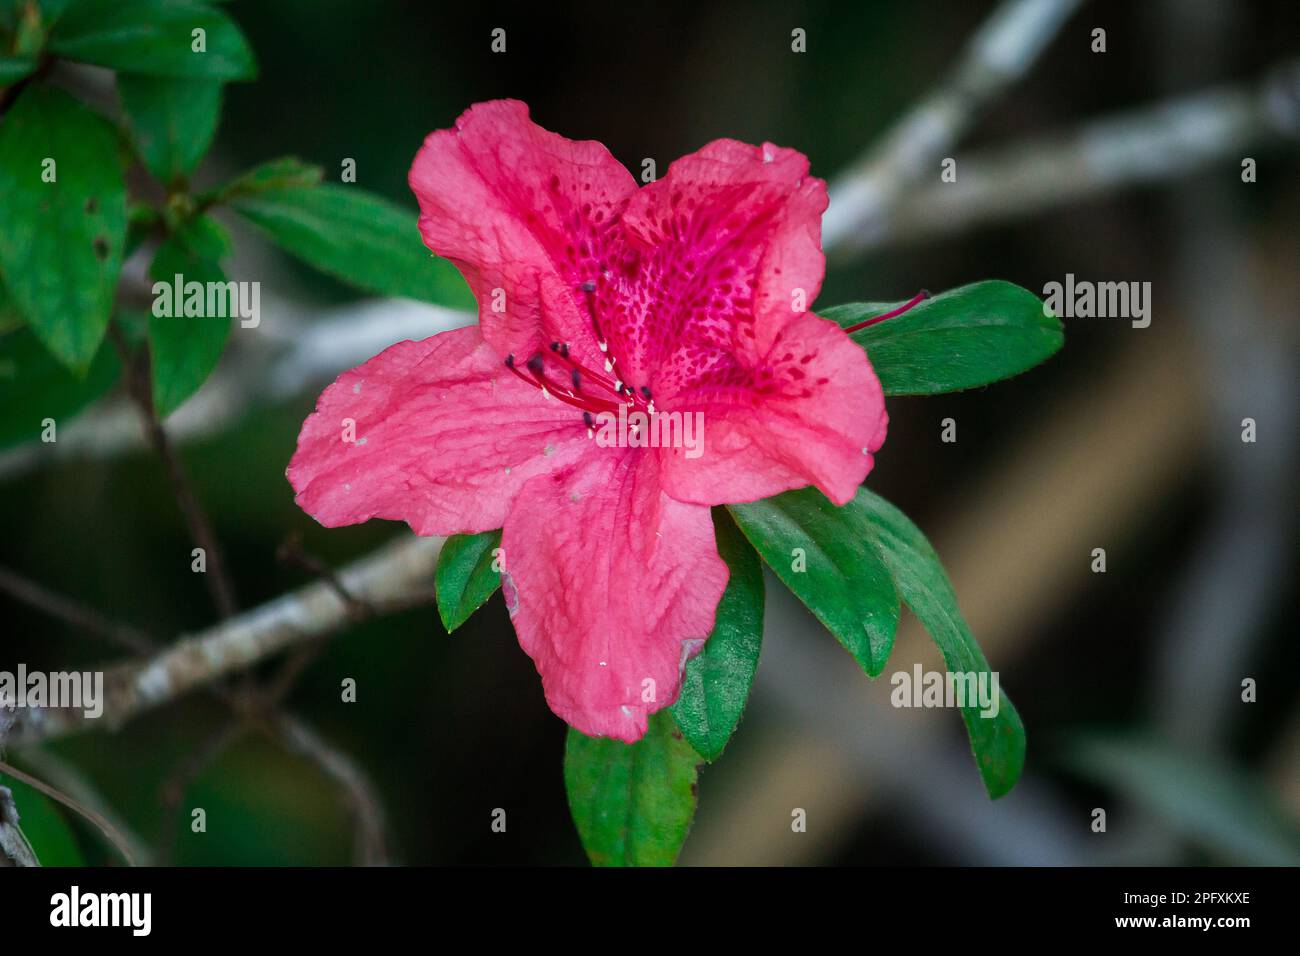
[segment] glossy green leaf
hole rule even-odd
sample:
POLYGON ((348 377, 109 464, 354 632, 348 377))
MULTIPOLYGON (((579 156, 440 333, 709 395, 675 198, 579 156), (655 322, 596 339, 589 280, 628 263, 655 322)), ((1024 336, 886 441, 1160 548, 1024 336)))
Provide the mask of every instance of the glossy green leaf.
POLYGON ((759 657, 763 629, 764 591, 761 561, 725 509, 717 508, 713 510, 717 547, 731 574, 717 609, 714 628, 701 651, 686 664, 679 698, 671 709, 677 724, 692 747, 710 763, 719 757, 736 728, 748 700, 759 657))
POLYGON ((8 86, 31 74, 36 69, 36 60, 29 56, 22 56, 0 55, 0 88, 8 86))
POLYGON ((474 301, 463 278, 447 260, 434 257, 424 245, 417 228, 418 214, 349 185, 323 184, 316 187, 271 190, 233 200, 232 206, 267 234, 277 244, 315 268, 374 293, 415 299, 451 307, 472 309, 474 301))
POLYGON ((104 342, 84 377, 78 377, 56 361, 28 328, 21 328, 0 335, 0 448, 38 439, 42 433, 45 419, 53 419, 57 428, 61 428, 79 411, 112 388, 120 375, 120 364, 110 343, 104 342))
MULTIPOLYGON (((989 673, 989 665, 963 618, 945 570, 926 538, 900 510, 863 487, 848 507, 864 515, 870 538, 891 574, 899 596, 917 616, 939 648, 949 672, 968 674, 989 673)), ((995 799, 1008 793, 1022 773, 1025 756, 1025 732, 1019 716, 1007 695, 999 689, 999 705, 995 716, 983 717, 978 703, 961 708, 975 758, 988 793, 995 799)))
POLYGON ((490 598, 501 584, 500 573, 492 568, 496 557, 494 551, 500 547, 502 532, 498 530, 474 535, 451 535, 444 543, 435 572, 436 605, 445 628, 449 634, 460 627, 481 606, 490 598))
POLYGON ((1182 753, 1157 740, 1081 734, 1065 743, 1058 752, 1065 762, 1096 782, 1118 790, 1153 813, 1174 830, 1235 865, 1300 867, 1300 832, 1271 797, 1266 783, 1205 753, 1182 753))
POLYGON ((892 648, 899 616, 899 600, 891 575, 873 544, 865 514, 852 504, 839 509, 812 487, 752 503, 728 506, 739 526, 774 572, 844 646, 872 679, 882 672, 892 648))
POLYGON ((222 11, 195 0, 74 0, 52 30, 48 48, 59 56, 135 74, 232 80, 252 78, 256 73, 253 55, 238 26, 222 11), (195 49, 201 29, 202 50, 195 49))
POLYGON ((682 735, 666 710, 651 715, 645 737, 631 745, 605 738, 589 738, 570 727, 566 743, 564 775, 571 813, 583 845, 592 863, 598 866, 670 866, 675 862, 688 832, 696 807, 697 769, 701 759, 682 735))
POLYGON ((184 223, 177 231, 176 235, 187 249, 197 256, 219 263, 233 252, 233 243, 228 231, 217 220, 205 214, 198 214, 184 223))
POLYGON ((126 226, 126 199, 114 127, 61 90, 38 85, 23 92, 0 125, 0 275, 14 303, 53 354, 72 369, 84 372, 97 352, 108 323, 120 269, 126 226))
POLYGON ((230 300, 228 296, 208 298, 208 283, 226 283, 226 277, 218 262, 225 232, 207 217, 199 217, 160 246, 150 267, 150 278, 174 288, 179 274, 183 296, 169 295, 172 315, 159 315, 159 298, 155 297, 155 308, 148 318, 148 337, 151 360, 153 404, 160 418, 173 411, 198 390, 218 364, 231 330, 230 300), (196 308, 188 308, 189 295, 183 291, 190 282, 204 283, 204 291, 201 304, 195 299, 196 308))
MULTIPOLYGON (((1006 281, 988 280, 954 289, 926 300, 905 313, 851 333, 851 337, 865 349, 887 395, 936 394, 981 386, 1020 374, 1047 359, 1063 346, 1064 334, 1059 318, 1044 314, 1044 304, 1035 294, 1006 281)), ((894 309, 903 303, 853 303, 819 310, 818 314, 847 328, 894 309)))
POLYGON ((150 172, 163 184, 169 184, 192 173, 208 150, 216 130, 221 106, 223 83, 218 80, 142 76, 123 74, 118 77, 119 96, 139 155, 150 172))
POLYGON ((21 327, 25 324, 25 320, 15 304, 5 290, 3 284, 0 284, 0 333, 5 333, 21 327))

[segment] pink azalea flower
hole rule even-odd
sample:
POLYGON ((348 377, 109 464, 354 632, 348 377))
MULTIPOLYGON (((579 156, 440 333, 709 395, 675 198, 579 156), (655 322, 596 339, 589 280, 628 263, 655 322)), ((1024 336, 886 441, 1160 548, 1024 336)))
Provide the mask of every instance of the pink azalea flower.
POLYGON ((645 733, 648 715, 675 702, 684 665, 710 634, 729 573, 715 546, 710 506, 751 501, 812 484, 839 505, 851 500, 885 438, 883 393, 864 352, 835 324, 808 313, 824 274, 819 222, 827 204, 824 181, 808 175, 807 157, 791 149, 719 139, 672 164, 667 176, 642 188, 599 142, 569 140, 534 125, 523 102, 497 101, 472 106, 450 129, 429 134, 410 169, 425 244, 458 266, 479 300, 480 324, 393 346, 329 385, 304 425, 287 473, 300 506, 327 527, 381 518, 405 520, 418 535, 474 533, 503 528, 503 592, 521 645, 536 663, 550 708, 583 733, 634 742, 645 733), (592 438, 595 417, 621 406, 647 414, 702 412, 704 446, 693 458, 681 447, 604 447, 592 438), (355 423, 355 441, 344 441, 345 419, 355 423))

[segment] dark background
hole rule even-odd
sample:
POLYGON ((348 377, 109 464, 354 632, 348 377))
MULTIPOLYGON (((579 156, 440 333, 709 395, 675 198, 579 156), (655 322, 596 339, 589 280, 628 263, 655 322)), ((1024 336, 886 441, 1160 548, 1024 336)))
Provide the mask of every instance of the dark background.
MULTIPOLYGON (((987 810, 956 714, 918 716, 959 760, 926 791, 949 812, 942 827, 908 793, 906 748, 855 764, 852 740, 890 729, 791 720, 762 677, 729 753, 701 776, 701 814, 683 861, 716 863, 1269 862, 1235 827, 1266 817, 1293 849, 1300 804, 1300 709, 1297 705, 1294 396, 1272 407, 1250 391, 1252 355, 1295 364, 1299 196, 1295 141, 1257 150, 1259 182, 1243 186, 1236 157, 1197 173, 937 240, 889 247, 831 267, 819 304, 896 299, 996 276, 1036 290, 1071 271, 1081 278, 1154 283, 1154 324, 1140 331, 1119 320, 1066 320, 1067 348, 1046 365, 1010 382, 963 395, 890 400, 890 435, 869 482, 929 532, 1030 736, 1026 792, 987 810), (1074 744, 1110 738, 1145 741, 1160 757, 1087 761, 1074 744), (1182 643, 1182 612, 1195 621, 1206 600, 1231 620, 1209 644, 1182 643), (1195 314, 1217 290, 1226 256, 1248 277, 1210 321, 1195 314), (1257 560, 1244 579, 1213 567, 1233 534, 1257 560), (968 808, 982 836, 963 843, 940 837, 968 808), (1260 681, 1259 703, 1221 705, 1247 675, 1260 681), (1107 807, 1118 846, 1088 831, 1092 807, 1107 807), (810 834, 790 838, 789 806, 810 808, 810 834), (1189 686, 1224 716, 1207 730, 1189 686), (957 444, 939 442, 939 421, 951 415, 960 423, 957 444), (1241 444, 1239 420, 1259 420, 1259 444, 1241 444), (1287 465, 1232 465, 1267 449, 1287 465), (1107 574, 1089 572, 1092 547, 1108 548, 1107 574), (1090 534, 1054 517, 1068 512, 1097 522, 1090 534), (1129 408, 1116 404, 1123 383, 1136 383, 1129 408)), ((598 139, 637 174, 645 156, 659 167, 719 136, 789 145, 808 153, 814 174, 831 179, 948 71, 990 2, 468 4, 263 0, 229 4, 260 60, 259 80, 229 87, 219 141, 199 179, 214 182, 275 155, 296 154, 335 174, 343 157, 356 158, 359 184, 412 206, 405 175, 421 139, 474 102, 508 95, 528 101, 535 121, 568 137, 598 139), (490 30, 507 29, 507 55, 490 53, 490 30), (808 53, 790 53, 792 28, 807 29, 808 53)), ((430 607, 346 630, 310 665, 288 702, 370 772, 387 807, 393 858, 402 863, 582 863, 566 804, 560 770, 565 726, 551 714, 497 596, 450 639, 430 607), (358 703, 339 703, 342 678, 358 680, 358 703), (506 834, 488 829, 494 807, 509 812, 506 834)), ((159 788, 226 718, 220 705, 194 696, 109 734, 84 735, 49 748, 83 771, 146 839, 175 842, 177 862, 189 864, 343 864, 352 857, 349 816, 317 771, 254 734, 240 739, 197 775, 184 804, 207 809, 208 834, 159 818, 159 788)), ((1294 2, 1142 2, 1091 4, 1072 17, 1032 72, 997 103, 953 155, 1004 146, 1207 85, 1256 81, 1269 66, 1300 55, 1300 16, 1294 2), (1108 52, 1089 52, 1093 27, 1107 29, 1108 52)), ((206 591, 189 569, 190 541, 158 463, 144 452, 108 461, 64 463, 2 480, 0 563, 163 636, 201 629, 214 619, 206 591)), ((276 560, 276 546, 295 531, 309 550, 335 565, 364 554, 401 530, 387 523, 325 531, 295 507, 283 472, 315 388, 182 451, 227 552, 243 605, 250 608, 310 579, 276 560)), ((83 669, 117 659, 104 645, 1 597, 3 665, 83 669)), ((279 276, 281 294, 324 306, 356 297, 239 232, 244 277, 279 276)), ((72 842, 49 849, 50 862, 114 858, 84 823, 68 817, 72 842)), ((790 630, 791 653, 833 640, 787 608, 768 620, 790 630)), ((883 704, 890 686, 859 679, 858 692, 883 704)), ((909 668, 921 642, 912 636, 893 664, 909 668)))

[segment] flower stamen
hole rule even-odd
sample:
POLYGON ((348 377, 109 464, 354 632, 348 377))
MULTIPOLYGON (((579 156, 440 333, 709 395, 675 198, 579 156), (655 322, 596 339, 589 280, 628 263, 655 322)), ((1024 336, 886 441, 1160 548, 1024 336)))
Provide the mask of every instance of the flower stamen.
POLYGON ((878 323, 903 314, 912 309, 921 302, 930 298, 930 293, 923 289, 907 302, 895 309, 880 315, 856 324, 843 330, 849 334, 878 323))

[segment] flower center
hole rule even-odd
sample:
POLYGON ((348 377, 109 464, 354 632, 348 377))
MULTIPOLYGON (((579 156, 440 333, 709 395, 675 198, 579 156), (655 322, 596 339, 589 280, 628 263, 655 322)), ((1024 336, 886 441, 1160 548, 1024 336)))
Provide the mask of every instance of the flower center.
POLYGON ((609 342, 601 331, 595 301, 596 282, 584 282, 578 287, 585 297, 597 345, 605 358, 605 374, 593 371, 571 356, 568 342, 552 342, 549 357, 543 352, 536 352, 520 369, 513 355, 506 355, 506 367, 521 380, 541 390, 543 398, 553 398, 582 411, 582 418, 590 438, 595 424, 594 416, 604 412, 616 414, 621 405, 653 415, 656 407, 648 386, 644 385, 637 389, 620 379, 615 368, 618 361, 609 351, 609 342))

